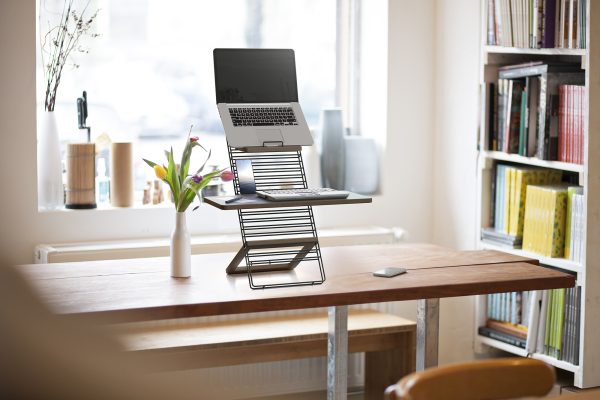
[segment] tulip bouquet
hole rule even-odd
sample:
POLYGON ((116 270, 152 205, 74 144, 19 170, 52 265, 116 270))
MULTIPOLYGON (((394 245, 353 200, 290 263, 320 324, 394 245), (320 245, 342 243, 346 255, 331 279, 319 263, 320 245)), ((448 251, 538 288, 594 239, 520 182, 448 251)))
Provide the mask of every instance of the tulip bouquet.
MULTIPOLYGON (((187 141, 181 158, 181 162, 178 166, 174 161, 173 148, 165 152, 167 160, 167 166, 157 164, 147 159, 143 159, 149 166, 153 168, 157 177, 168 184, 172 193, 175 206, 177 212, 185 212, 196 196, 201 202, 201 189, 205 187, 215 177, 220 176, 223 181, 231 181, 233 178, 233 173, 225 169, 214 171, 203 176, 201 174, 211 155, 211 150, 207 151, 198 141, 198 137, 188 135, 187 141), (199 147, 208 154, 206 159, 200 168, 193 174, 188 174, 189 170, 191 154, 195 147, 199 147)), ((200 207, 196 206, 193 211, 200 207)))

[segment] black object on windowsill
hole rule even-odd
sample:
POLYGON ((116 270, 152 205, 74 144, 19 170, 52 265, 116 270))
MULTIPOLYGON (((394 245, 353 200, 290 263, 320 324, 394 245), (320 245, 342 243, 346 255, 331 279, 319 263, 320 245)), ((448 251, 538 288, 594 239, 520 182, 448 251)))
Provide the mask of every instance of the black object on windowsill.
POLYGON ((83 91, 82 97, 78 98, 77 101, 78 123, 79 129, 87 129, 87 142, 91 142, 91 128, 86 125, 86 121, 88 116, 87 99, 87 92, 83 91))

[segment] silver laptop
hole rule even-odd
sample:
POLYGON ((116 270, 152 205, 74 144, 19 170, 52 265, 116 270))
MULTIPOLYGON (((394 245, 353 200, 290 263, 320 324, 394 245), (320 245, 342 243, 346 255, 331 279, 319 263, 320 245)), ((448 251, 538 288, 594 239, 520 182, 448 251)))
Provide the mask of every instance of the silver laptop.
POLYGON ((259 146, 312 145, 313 140, 299 103, 297 87, 294 51, 290 49, 214 49, 213 54, 217 105, 229 146, 239 148, 259 146))

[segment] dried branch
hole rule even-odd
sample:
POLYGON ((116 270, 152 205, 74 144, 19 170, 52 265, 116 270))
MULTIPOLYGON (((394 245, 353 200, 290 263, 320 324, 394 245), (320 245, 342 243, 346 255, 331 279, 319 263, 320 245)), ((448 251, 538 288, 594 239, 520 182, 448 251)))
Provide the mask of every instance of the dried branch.
MULTIPOLYGON (((54 111, 56 100, 57 91, 59 86, 64 68, 68 61, 69 57, 74 50, 85 53, 90 52, 79 45, 81 38, 86 36, 94 38, 100 35, 90 32, 99 10, 95 11, 89 18, 85 15, 88 9, 91 0, 89 0, 81 12, 77 12, 73 7, 74 0, 65 0, 62 11, 59 24, 53 27, 44 35, 43 40, 40 38, 42 50, 42 61, 44 68, 46 82, 46 86, 44 106, 46 111, 54 111), (48 63, 45 62, 44 54, 48 55, 49 59, 48 63)), ((72 63, 77 67, 79 65, 72 63)))

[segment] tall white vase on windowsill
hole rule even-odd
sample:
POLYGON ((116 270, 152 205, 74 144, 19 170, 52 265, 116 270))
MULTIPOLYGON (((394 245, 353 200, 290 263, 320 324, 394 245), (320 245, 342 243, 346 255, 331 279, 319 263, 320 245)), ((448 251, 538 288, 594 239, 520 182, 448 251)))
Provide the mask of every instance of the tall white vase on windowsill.
POLYGON ((171 276, 178 278, 187 278, 191 276, 191 244, 190 233, 187 227, 185 212, 176 212, 175 225, 171 237, 170 255, 171 267, 171 276))
POLYGON ((37 155, 38 208, 42 209, 51 210, 61 208, 64 203, 64 189, 62 179, 62 169, 59 138, 55 112, 44 112, 38 115, 40 119, 38 128, 37 155))

